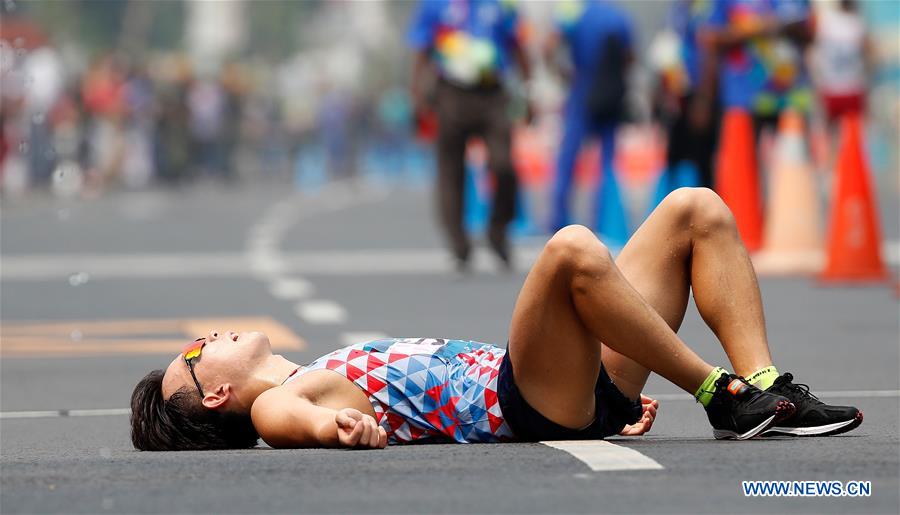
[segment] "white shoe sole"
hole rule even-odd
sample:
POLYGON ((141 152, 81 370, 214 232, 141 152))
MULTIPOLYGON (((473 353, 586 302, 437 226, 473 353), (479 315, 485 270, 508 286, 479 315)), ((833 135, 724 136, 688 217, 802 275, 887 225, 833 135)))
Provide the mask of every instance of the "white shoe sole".
POLYGON ((751 438, 764 431, 770 428, 770 427, 774 422, 777 414, 773 414, 773 415, 764 421, 764 422, 750 430, 742 434, 727 430, 714 429, 713 434, 716 439, 730 439, 743 440, 751 438))
POLYGON ((849 420, 837 423, 813 427, 784 427, 774 426, 764 431, 763 435, 770 435, 779 434, 797 436, 810 436, 819 435, 832 432, 857 422, 857 417, 849 420))

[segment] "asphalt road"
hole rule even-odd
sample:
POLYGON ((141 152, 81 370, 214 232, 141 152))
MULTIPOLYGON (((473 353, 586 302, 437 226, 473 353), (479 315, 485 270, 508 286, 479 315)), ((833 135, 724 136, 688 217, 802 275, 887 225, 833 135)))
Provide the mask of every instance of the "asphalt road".
MULTIPOLYGON (((260 449, 228 452, 142 453, 131 449, 125 408, 135 382, 150 369, 164 366, 176 352, 183 325, 136 330, 142 321, 262 316, 304 338, 305 348, 284 351, 289 358, 305 362, 347 342, 370 335, 459 337, 503 344, 514 299, 541 238, 520 241, 518 272, 498 274, 490 255, 479 253, 473 277, 455 278, 432 225, 429 194, 417 190, 328 187, 314 195, 300 196, 270 185, 236 190, 209 185, 178 191, 119 193, 89 202, 39 197, 4 204, 2 212, 0 411, 0 510, 4 513, 353 513, 897 513, 900 458, 898 305, 889 288, 821 288, 808 279, 763 279, 762 284, 775 363, 833 403, 853 403, 865 411, 865 423, 849 435, 820 439, 768 439, 735 443, 713 441, 703 410, 669 384, 654 377, 646 390, 664 396, 656 426, 648 437, 612 440, 657 462, 662 470, 596 471, 569 453, 540 444, 406 446, 374 451, 260 449), (831 498, 745 498, 740 487, 743 480, 871 480, 872 496, 831 498), (109 330, 92 352, 91 333, 123 319, 130 322, 109 330), (68 320, 65 330, 47 324, 68 320), (28 330, 40 336, 27 341, 28 330)), ((722 364, 725 355, 693 309, 679 334, 707 360, 722 364)))

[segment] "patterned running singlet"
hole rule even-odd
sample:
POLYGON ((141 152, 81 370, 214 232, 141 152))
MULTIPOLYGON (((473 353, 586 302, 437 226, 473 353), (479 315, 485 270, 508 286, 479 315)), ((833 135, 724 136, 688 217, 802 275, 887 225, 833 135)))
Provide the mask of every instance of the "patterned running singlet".
POLYGON ((404 338, 376 340, 343 348, 317 359, 288 378, 287 383, 312 370, 327 369, 335 371, 353 382, 367 394, 376 414, 376 420, 386 431, 389 443, 402 443, 452 440, 460 443, 495 442, 513 439, 513 433, 505 422, 498 402, 497 381, 500 366, 505 350, 489 344, 460 340, 404 338))

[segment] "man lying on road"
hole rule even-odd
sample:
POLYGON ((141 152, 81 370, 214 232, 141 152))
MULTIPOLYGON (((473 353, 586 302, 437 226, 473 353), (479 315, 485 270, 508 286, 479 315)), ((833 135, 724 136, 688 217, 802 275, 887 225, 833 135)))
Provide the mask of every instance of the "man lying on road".
POLYGON ((260 333, 213 332, 193 343, 164 370, 151 371, 135 388, 131 404, 132 442, 140 450, 253 448, 259 437, 274 448, 339 447, 382 448, 389 444, 434 441, 478 442, 597 439, 612 435, 642 435, 652 427, 659 403, 640 394, 651 370, 693 395, 705 409, 717 439, 745 439, 760 435, 824 436, 853 430, 864 418, 857 408, 824 405, 788 373, 779 375, 771 360, 757 279, 728 207, 709 189, 684 189, 671 193, 636 232, 616 260, 591 231, 579 226, 564 227, 550 239, 527 277, 514 308, 507 349, 470 341, 439 339, 384 339, 339 349, 302 367, 272 352, 267 337, 260 333), (684 316, 691 291, 703 319, 719 339, 735 374, 706 363, 675 335, 684 316))

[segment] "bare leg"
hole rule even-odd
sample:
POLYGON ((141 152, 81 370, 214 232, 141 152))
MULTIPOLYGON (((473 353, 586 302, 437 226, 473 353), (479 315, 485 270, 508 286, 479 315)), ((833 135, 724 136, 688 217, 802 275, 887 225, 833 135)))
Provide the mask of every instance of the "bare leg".
POLYGON ((594 388, 599 372, 602 341, 617 352, 658 373, 686 391, 693 393, 712 369, 680 340, 667 323, 628 282, 616 266, 606 248, 588 229, 578 226, 569 226, 558 232, 548 243, 529 275, 518 298, 511 323, 509 348, 516 384, 529 404, 550 420, 570 428, 584 427, 595 418, 594 388))
POLYGON ((517 303, 510 334, 510 351, 517 384, 528 402, 548 418, 568 427, 581 427, 593 418, 593 387, 599 367, 594 365, 598 353, 619 388, 630 397, 637 398, 651 369, 692 393, 711 369, 674 335, 683 319, 692 283, 700 315, 718 336, 737 373, 745 375, 771 364, 760 295, 753 269, 738 236, 730 213, 715 193, 705 189, 682 189, 667 197, 626 246, 616 264, 610 263, 605 247, 583 228, 569 227, 554 236, 526 281, 517 303))
MULTIPOLYGON (((745 376, 772 364, 768 346, 761 298, 754 270, 737 232, 731 213, 715 193, 707 189, 685 189, 671 193, 650 216, 627 244, 616 261, 626 279, 666 321, 673 331, 677 331, 683 319, 692 285, 696 304, 701 315, 720 341, 736 373, 745 376)), ((601 360, 616 384, 626 395, 634 396, 642 390, 649 373, 648 369, 614 351, 604 349, 601 360)))

